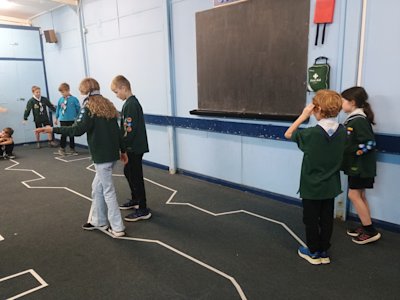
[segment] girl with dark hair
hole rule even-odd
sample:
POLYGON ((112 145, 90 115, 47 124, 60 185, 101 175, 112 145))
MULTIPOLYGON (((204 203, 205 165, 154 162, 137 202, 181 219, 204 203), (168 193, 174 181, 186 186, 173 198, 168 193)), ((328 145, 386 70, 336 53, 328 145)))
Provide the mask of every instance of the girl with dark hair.
POLYGON ((341 93, 343 101, 342 108, 348 115, 344 123, 347 130, 347 137, 345 151, 342 165, 342 169, 348 177, 348 196, 357 212, 363 226, 347 230, 347 234, 353 237, 352 241, 358 244, 367 244, 378 240, 382 236, 375 228, 372 223, 370 211, 366 195, 365 189, 372 189, 376 172, 376 144, 372 125, 375 124, 374 119, 374 114, 368 102, 368 95, 364 88, 360 87, 353 87, 346 90, 341 93))

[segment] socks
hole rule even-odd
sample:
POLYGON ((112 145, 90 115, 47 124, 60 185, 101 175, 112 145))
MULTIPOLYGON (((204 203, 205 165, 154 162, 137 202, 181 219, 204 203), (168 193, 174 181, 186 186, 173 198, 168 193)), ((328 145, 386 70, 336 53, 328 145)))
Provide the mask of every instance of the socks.
POLYGON ((363 225, 364 230, 369 233, 373 233, 377 231, 376 230, 372 224, 365 226, 363 225))

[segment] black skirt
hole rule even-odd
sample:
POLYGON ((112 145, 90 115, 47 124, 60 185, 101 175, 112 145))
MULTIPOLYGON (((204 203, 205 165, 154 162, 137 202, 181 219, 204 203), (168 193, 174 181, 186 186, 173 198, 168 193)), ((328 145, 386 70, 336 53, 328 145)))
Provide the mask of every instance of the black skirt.
POLYGON ((374 181, 374 177, 370 177, 362 178, 358 176, 348 176, 348 187, 351 189, 372 189, 373 187, 374 181))

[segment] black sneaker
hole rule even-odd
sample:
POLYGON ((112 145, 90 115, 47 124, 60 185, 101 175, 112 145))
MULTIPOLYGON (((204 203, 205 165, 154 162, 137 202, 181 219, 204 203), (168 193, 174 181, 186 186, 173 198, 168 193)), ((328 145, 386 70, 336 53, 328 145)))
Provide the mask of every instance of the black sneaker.
POLYGON ((348 229, 347 232, 348 235, 353 237, 357 237, 359 235, 363 232, 363 227, 361 226, 358 227, 353 229, 348 229))
POLYGON ((134 212, 128 215, 124 218, 124 220, 130 222, 142 220, 146 220, 150 218, 151 218, 152 214, 150 213, 149 209, 136 209, 134 212))
POLYGON ((86 223, 81 227, 85 230, 89 230, 102 229, 107 229, 108 227, 107 225, 97 226, 95 226, 90 223, 86 223))
POLYGON ((376 231, 372 233, 368 232, 364 230, 362 233, 352 239, 353 242, 359 244, 365 244, 373 242, 378 240, 381 238, 381 234, 380 233, 376 231))
POLYGON ((119 208, 122 210, 134 209, 138 209, 139 207, 139 201, 137 200, 133 200, 129 199, 128 202, 127 202, 123 204, 119 205, 119 208))

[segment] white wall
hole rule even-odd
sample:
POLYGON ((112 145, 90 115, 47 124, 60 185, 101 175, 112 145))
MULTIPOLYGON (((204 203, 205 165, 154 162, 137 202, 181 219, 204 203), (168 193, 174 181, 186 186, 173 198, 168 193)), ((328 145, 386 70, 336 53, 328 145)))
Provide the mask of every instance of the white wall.
MULTIPOLYGON (((108 90, 111 79, 119 73, 131 80, 134 92, 141 101, 145 114, 168 115, 197 119, 202 117, 189 115, 189 111, 197 107, 197 87, 195 13, 212 7, 213 0, 150 0, 146 1, 112 0, 83 0, 83 4, 90 75, 99 80, 103 94, 111 99, 119 109, 123 104, 108 90), (171 32, 171 48, 167 37, 171 32)), ((292 142, 245 137, 185 129, 176 129, 176 158, 177 168, 291 197, 297 197, 298 186, 302 154, 292 142)), ((400 123, 395 116, 400 114, 399 93, 395 83, 399 61, 400 42, 392 37, 398 36, 399 19, 394 16, 386 18, 400 9, 400 2, 393 0, 369 1, 367 35, 363 75, 363 83, 369 92, 378 123, 376 131, 380 133, 399 134, 400 123)), ((331 65, 331 88, 340 91, 356 83, 358 63, 358 45, 361 15, 361 0, 337 0, 333 23, 327 26, 325 44, 314 46, 315 26, 312 22, 315 0, 311 0, 308 65, 312 64, 317 56, 327 56, 331 65)), ((60 45, 46 44, 45 51, 50 90, 55 91, 61 79, 77 84, 83 74, 83 64, 77 17, 70 8, 65 7, 34 20, 35 25, 53 25, 62 40, 60 45), (67 57, 69 65, 60 69, 67 57)), ((397 193, 393 181, 400 173, 400 163, 397 155, 379 154, 377 187, 369 193, 373 218, 399 224, 397 193)), ((171 165, 171 140, 167 127, 151 125, 147 127, 151 152, 145 156, 146 160, 165 165, 171 165)), ((272 124, 286 127, 290 123, 246 120, 228 120, 241 123, 272 124)), ((313 94, 308 94, 306 99, 311 100, 313 94)))
MULTIPOLYGON (((49 98, 53 104, 57 104, 61 95, 58 90, 59 85, 64 82, 70 85, 72 95, 79 97, 79 93, 78 88, 80 80, 85 77, 84 72, 83 55, 79 27, 79 21, 78 16, 75 10, 68 6, 64 6, 52 12, 41 15, 34 20, 33 24, 41 28, 41 31, 54 29, 56 33, 58 41, 57 43, 46 43, 43 33, 42 38, 45 55, 44 54, 49 94, 49 98)), ((75 139, 76 143, 87 145, 86 134, 75 139)), ((60 136, 55 137, 60 139, 60 136)))

